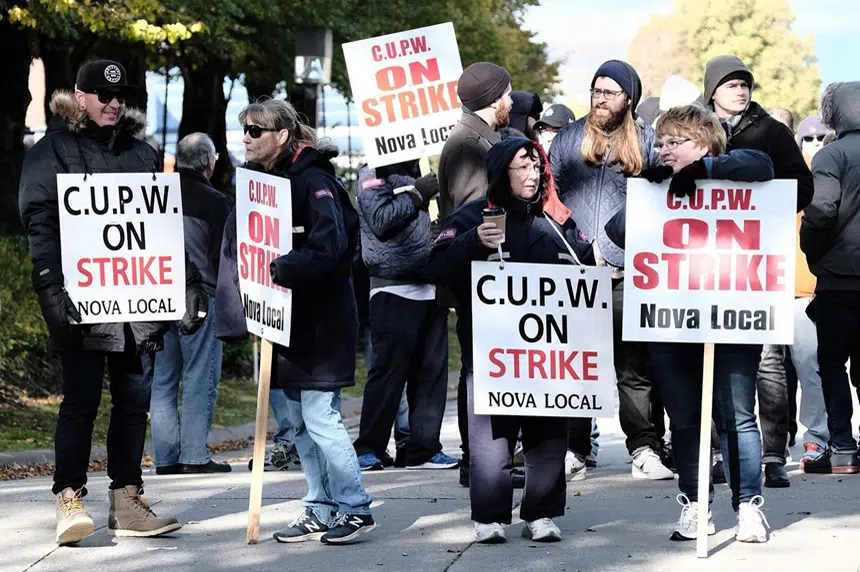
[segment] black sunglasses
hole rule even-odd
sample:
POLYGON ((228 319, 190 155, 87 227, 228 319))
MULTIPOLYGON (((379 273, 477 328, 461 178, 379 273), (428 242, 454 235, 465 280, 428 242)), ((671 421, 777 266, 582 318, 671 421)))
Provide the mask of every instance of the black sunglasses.
POLYGON ((108 104, 115 98, 121 104, 125 104, 128 98, 126 93, 108 90, 102 90, 100 91, 90 92, 96 95, 100 103, 104 104, 108 104))
POLYGON ((803 137, 803 141, 807 142, 818 141, 820 142, 824 140, 825 136, 823 135, 819 135, 815 136, 805 136, 803 137))
POLYGON ((255 139, 260 138, 263 132, 274 132, 280 130, 274 129, 261 127, 256 125, 243 125, 243 130, 244 134, 248 134, 251 138, 255 139))

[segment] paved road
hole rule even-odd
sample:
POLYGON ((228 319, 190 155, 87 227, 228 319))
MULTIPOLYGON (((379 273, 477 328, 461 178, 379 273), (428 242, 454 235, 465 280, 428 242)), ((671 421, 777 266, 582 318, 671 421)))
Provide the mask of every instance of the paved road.
MULTIPOLYGON (((236 461, 232 474, 212 476, 145 476, 148 496, 156 511, 173 512, 185 526, 171 537, 159 539, 115 539, 107 535, 107 476, 98 473, 91 479, 88 506, 100 529, 78 547, 54 546, 54 508, 49 478, 0 483, 0 571, 180 571, 306 571, 310 570, 464 572, 524 569, 556 572, 633 570, 638 571, 754 571, 820 570, 830 572, 860 572, 860 476, 804 476, 791 464, 792 488, 766 492, 765 512, 772 527, 772 540, 764 545, 744 545, 733 541, 730 531, 734 523, 727 487, 719 486, 714 511, 718 534, 711 539, 712 555, 706 562, 696 560, 694 543, 669 542, 670 528, 679 513, 676 483, 633 481, 617 420, 601 420, 600 466, 584 482, 569 484, 567 514, 557 521, 566 536, 560 544, 538 545, 520 538, 521 521, 509 526, 507 545, 487 546, 474 545, 467 490, 458 486, 456 471, 389 470, 364 475, 367 488, 375 498, 374 515, 381 526, 360 544, 331 548, 315 542, 296 545, 276 544, 270 537, 298 510, 305 487, 301 473, 266 473, 261 543, 251 547, 244 543, 249 476, 245 461, 236 461)), ((448 453, 457 453, 456 414, 450 406, 443 430, 443 442, 448 453)))

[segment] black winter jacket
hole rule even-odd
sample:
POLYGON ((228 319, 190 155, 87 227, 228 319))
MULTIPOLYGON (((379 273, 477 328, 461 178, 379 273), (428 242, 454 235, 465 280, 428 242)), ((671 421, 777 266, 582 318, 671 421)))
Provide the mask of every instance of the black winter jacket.
MULTIPOLYGON (((351 267, 358 240, 358 217, 347 192, 336 175, 331 160, 337 154, 304 147, 293 157, 282 157, 270 174, 290 179, 293 234, 293 250, 273 261, 270 269, 274 283, 292 290, 292 299, 290 348, 274 344, 272 387, 302 390, 330 391, 354 385, 358 321, 351 275, 351 267)), ((237 260, 236 217, 235 208, 228 218, 223 238, 216 301, 216 333, 221 340, 242 339, 248 335, 240 290, 237 260)))
POLYGON ((424 283, 428 281, 425 270, 426 258, 432 246, 431 223, 428 212, 422 209, 416 193, 403 191, 413 186, 416 179, 404 174, 392 174, 383 179, 377 178, 376 170, 365 166, 359 171, 358 180, 357 207, 360 221, 362 256, 372 282, 374 278, 407 283, 424 283))
POLYGON ((759 104, 752 102, 736 127, 729 129, 727 151, 739 149, 751 149, 763 151, 768 154, 773 163, 775 179, 797 180, 797 212, 802 211, 812 200, 814 192, 813 177, 791 132, 786 126, 769 116, 759 104))
MULTIPOLYGON (((498 260, 498 252, 481 245, 476 229, 483 221, 482 212, 490 199, 497 206, 503 207, 507 213, 505 235, 502 249, 505 262, 523 262, 553 264, 572 264, 572 259, 567 248, 550 225, 556 224, 583 264, 594 264, 594 259, 591 244, 581 238, 572 218, 568 218, 560 225, 549 221, 541 201, 528 203, 508 197, 499 196, 496 190, 507 187, 501 177, 507 178, 507 168, 516 153, 528 140, 520 138, 509 138, 495 145, 487 155, 488 177, 491 186, 487 197, 471 201, 455 211, 447 220, 446 227, 437 238, 428 258, 427 269, 433 282, 452 291, 457 300, 459 309, 458 315, 457 332, 462 351, 462 363, 470 371, 472 367, 471 262, 485 260, 498 260)), ((552 181, 547 166, 546 181, 552 181)), ((549 198, 543 195, 544 202, 549 198)))
MULTIPOLYGON (((573 216, 581 232, 590 240, 596 241, 601 253, 608 264, 620 268, 624 267, 624 251, 609 239, 605 232, 605 226, 626 202, 627 177, 617 164, 597 166, 586 164, 582 157, 581 148, 585 133, 586 117, 564 127, 553 140, 550 155, 550 163, 560 199, 573 212, 573 216)), ((657 166, 659 157, 654 147, 656 140, 654 130, 647 126, 639 126, 640 148, 646 168, 657 166)))
POLYGON ((187 169, 178 169, 181 182, 184 225, 185 249, 190 259, 201 272, 203 289, 210 297, 215 295, 220 259, 221 243, 226 219, 232 208, 229 200, 223 194, 212 187, 209 181, 200 173, 187 169))
MULTIPOLYGON (((115 127, 98 127, 79 106, 70 91, 56 91, 49 106, 55 115, 45 136, 25 156, 19 188, 19 209, 23 225, 28 235, 30 252, 33 262, 33 284, 36 291, 54 285, 63 285, 58 203, 57 175, 68 173, 143 173, 161 171, 156 151, 142 140, 146 118, 138 110, 128 109, 115 127)), ((81 350, 92 351, 123 352, 126 348, 126 334, 133 330, 134 340, 138 342, 151 333, 162 330, 169 324, 164 322, 127 324, 120 323, 77 325, 73 327, 71 337, 51 330, 51 342, 55 351, 81 350)))
POLYGON ((812 272, 818 279, 815 291, 857 291, 860 287, 860 82, 847 82, 829 85, 821 99, 822 121, 837 132, 837 140, 827 145, 816 154, 812 162, 815 185, 815 195, 813 201, 805 210, 801 225, 800 242, 812 272))

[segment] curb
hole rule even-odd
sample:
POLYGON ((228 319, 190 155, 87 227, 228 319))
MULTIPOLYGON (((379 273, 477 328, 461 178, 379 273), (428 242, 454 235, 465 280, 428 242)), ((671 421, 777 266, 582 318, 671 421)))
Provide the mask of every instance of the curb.
MULTIPOLYGON (((34 451, 8 452, 0 452, 0 468, 15 466, 28 466, 54 463, 55 457, 53 450, 36 450, 34 451)), ((206 445, 214 446, 227 442, 253 438, 255 431, 255 421, 229 427, 219 427, 211 429, 206 445)), ((347 399, 343 401, 341 406, 342 418, 347 429, 355 428, 359 424, 363 397, 347 399)), ((447 401, 456 400, 459 372, 449 372, 447 401)), ((92 447, 90 455, 90 461, 106 460, 108 451, 102 446, 92 447)), ((272 432, 277 430, 277 423, 274 418, 270 416, 267 430, 272 432)), ((151 442, 147 441, 144 447, 144 455, 153 455, 151 442)))

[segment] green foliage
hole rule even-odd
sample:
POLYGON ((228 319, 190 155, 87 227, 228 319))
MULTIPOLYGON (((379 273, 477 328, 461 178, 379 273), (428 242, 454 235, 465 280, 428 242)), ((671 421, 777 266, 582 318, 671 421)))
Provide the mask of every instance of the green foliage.
POLYGON ((32 267, 25 239, 18 237, 0 237, 0 386, 12 386, 53 390, 59 389, 58 364, 49 347, 48 334, 31 282, 32 267))
POLYGON ((657 16, 641 29, 628 50, 630 61, 640 70, 646 70, 643 80, 646 93, 658 95, 664 80, 672 73, 680 75, 703 87, 705 66, 708 60, 718 55, 731 54, 738 56, 750 67, 755 78, 754 99, 764 107, 778 106, 788 108, 801 118, 815 113, 820 82, 820 71, 814 59, 814 38, 801 38, 790 29, 795 17, 787 0, 677 0, 676 11, 668 16, 657 16))

